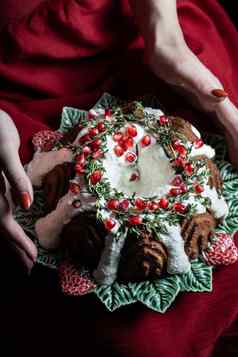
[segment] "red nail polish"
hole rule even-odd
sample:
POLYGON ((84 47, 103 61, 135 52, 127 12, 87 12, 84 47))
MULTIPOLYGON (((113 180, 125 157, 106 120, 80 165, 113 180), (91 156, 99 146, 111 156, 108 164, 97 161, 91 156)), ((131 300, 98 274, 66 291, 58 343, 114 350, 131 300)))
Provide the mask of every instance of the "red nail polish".
POLYGON ((31 204, 31 200, 30 196, 28 192, 22 192, 20 195, 20 204, 23 209, 29 209, 29 208, 31 204))
POLYGON ((228 93, 226 92, 222 89, 214 89, 216 90, 212 90, 211 94, 212 92, 212 96, 213 95, 216 97, 220 98, 224 98, 228 96, 228 93))

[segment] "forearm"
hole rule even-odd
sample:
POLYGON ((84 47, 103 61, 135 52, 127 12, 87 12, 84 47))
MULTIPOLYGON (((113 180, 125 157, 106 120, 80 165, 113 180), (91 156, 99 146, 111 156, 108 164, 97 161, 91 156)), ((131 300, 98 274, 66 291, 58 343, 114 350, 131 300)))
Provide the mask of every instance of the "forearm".
POLYGON ((184 45, 184 39, 181 28, 179 22, 177 12, 177 0, 129 0, 136 19, 138 25, 144 38, 147 49, 148 50, 150 49, 147 47, 160 47, 161 45, 165 46, 184 45))

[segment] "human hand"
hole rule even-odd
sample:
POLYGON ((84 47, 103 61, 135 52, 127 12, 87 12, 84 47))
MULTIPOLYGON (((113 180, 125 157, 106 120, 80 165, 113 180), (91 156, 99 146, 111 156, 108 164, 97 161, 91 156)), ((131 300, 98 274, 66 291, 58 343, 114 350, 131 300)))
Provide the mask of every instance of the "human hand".
POLYGON ((145 41, 145 59, 154 73, 181 93, 191 100, 190 102, 207 112, 214 112, 219 122, 223 125, 229 153, 230 160, 238 169, 238 110, 228 98, 228 94, 225 91, 221 82, 199 59, 190 49, 187 45, 180 25, 177 13, 177 4, 176 0, 142 0, 139 2, 134 0, 130 0, 133 9, 139 26, 145 41))
POLYGON ((33 201, 33 191, 31 183, 21 163, 18 152, 20 144, 20 139, 16 127, 8 114, 0 110, 0 227, 1 235, 8 240, 9 244, 16 252, 25 265, 29 273, 36 260, 37 254, 37 250, 33 242, 26 235, 23 230, 14 219, 12 213, 12 208, 11 195, 9 195, 10 187, 14 194, 14 198, 24 209, 28 209, 33 201))

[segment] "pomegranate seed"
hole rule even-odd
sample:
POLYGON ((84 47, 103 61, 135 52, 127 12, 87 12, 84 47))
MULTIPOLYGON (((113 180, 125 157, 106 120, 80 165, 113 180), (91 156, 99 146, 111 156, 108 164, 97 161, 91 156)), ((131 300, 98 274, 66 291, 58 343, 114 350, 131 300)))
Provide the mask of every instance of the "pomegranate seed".
POLYGON ((180 167, 184 167, 185 163, 185 160, 180 156, 179 156, 175 159, 174 164, 175 166, 180 167))
POLYGON ((203 140, 201 139, 197 139, 194 143, 194 145, 196 149, 201 148, 204 144, 203 140))
POLYGON ((98 135, 99 134, 99 130, 96 128, 90 128, 89 131, 89 136, 92 138, 98 135))
POLYGON ((199 184, 195 184, 194 188, 197 194, 198 193, 202 193, 204 190, 204 188, 199 184))
POLYGON ((141 218, 143 217, 137 216, 129 216, 128 221, 130 225, 138 225, 142 224, 143 219, 141 218))
POLYGON ((80 187, 77 183, 71 182, 70 181, 69 189, 72 193, 77 194, 81 193, 80 192, 80 187))
POLYGON ((127 211, 129 207, 129 200, 125 199, 121 201, 119 205, 119 208, 122 210, 127 211))
POLYGON ((89 134, 85 134, 79 138, 79 143, 82 144, 83 144, 90 140, 89 134))
POLYGON ((182 145, 178 145, 175 150, 183 157, 186 156, 187 152, 186 148, 182 145))
POLYGON ((169 195, 172 196, 177 196, 181 194, 182 192, 180 188, 171 188, 169 192, 169 195))
POLYGON ((151 143, 151 139, 150 135, 145 135, 141 140, 141 146, 144 147, 149 146, 151 143))
POLYGON ((180 186, 183 182, 183 180, 181 176, 177 176, 171 181, 171 185, 176 186, 180 186))
POLYGON ((81 201, 80 200, 76 200, 72 202, 72 206, 77 209, 78 207, 79 209, 81 205, 81 201))
POLYGON ((192 175, 194 168, 193 164, 192 163, 189 163, 185 164, 185 168, 184 166, 185 171, 188 175, 192 175))
POLYGON ((107 204, 107 208, 111 210, 118 210, 119 208, 119 201, 115 199, 110 199, 107 204))
POLYGON ((167 209, 169 205, 169 203, 168 199, 164 198, 161 198, 159 201, 159 207, 163 209, 167 209))
POLYGON ((117 142, 118 142, 123 138, 123 134, 121 132, 117 132, 113 134, 113 140, 117 142))
POLYGON ((177 202, 175 203, 174 203, 173 207, 175 211, 182 214, 186 212, 187 207, 183 204, 178 202, 177 202))
POLYGON ((96 170, 91 174, 90 179, 91 183, 94 185, 101 181, 102 177, 102 172, 100 170, 96 170))
POLYGON ((132 147, 133 147, 134 143, 134 141, 132 137, 125 136, 120 142, 121 146, 126 150, 132 147))
POLYGON ((160 208, 159 205, 160 204, 154 201, 151 202, 150 201, 147 205, 148 209, 152 211, 154 211, 160 208))
POLYGON ((141 178, 140 177, 138 173, 132 173, 131 178, 130 176, 130 181, 137 181, 141 178))
POLYGON ((135 153, 133 152, 129 152, 125 155, 127 156, 125 157, 127 161, 131 163, 135 161, 137 157, 135 153))
POLYGON ((85 163, 85 156, 82 152, 81 154, 76 155, 75 159, 76 163, 80 165, 84 165, 85 163))
POLYGON ((144 199, 138 198, 135 200, 135 207, 139 210, 143 210, 147 208, 147 204, 146 201, 142 200, 144 199))
POLYGON ((118 156, 119 157, 123 155, 124 153, 124 149, 119 145, 118 145, 114 147, 114 151, 117 157, 118 156))
POLYGON ((160 117, 159 121, 161 125, 165 125, 169 123, 169 118, 165 116, 160 116, 160 117))
POLYGON ((137 132, 137 128, 133 125, 129 126, 128 126, 126 130, 128 136, 135 137, 136 137, 138 133, 137 132))
POLYGON ((85 172, 85 168, 80 164, 76 164, 75 166, 75 170, 78 175, 83 175, 85 172))
POLYGON ((93 159, 95 159, 95 160, 103 157, 104 156, 104 152, 100 149, 96 151, 92 154, 93 159))
POLYGON ((187 193, 188 192, 188 188, 185 183, 182 183, 180 186, 181 192, 183 193, 187 193))
POLYGON ((108 108, 106 109, 105 110, 105 117, 111 117, 113 113, 112 110, 113 109, 108 108))
POLYGON ((98 131, 100 132, 104 132, 106 129, 106 127, 104 123, 102 122, 98 122, 97 127, 98 131))
POLYGON ((102 143, 102 140, 101 139, 97 139, 93 141, 90 143, 91 148, 94 150, 98 150, 100 147, 102 143))
POLYGON ((104 222, 104 225, 107 230, 110 231, 114 228, 116 224, 115 220, 108 218, 110 219, 106 219, 104 222))
POLYGON ((82 150, 85 156, 86 156, 87 158, 88 154, 89 156, 92 151, 90 147, 88 146, 84 146, 82 150))

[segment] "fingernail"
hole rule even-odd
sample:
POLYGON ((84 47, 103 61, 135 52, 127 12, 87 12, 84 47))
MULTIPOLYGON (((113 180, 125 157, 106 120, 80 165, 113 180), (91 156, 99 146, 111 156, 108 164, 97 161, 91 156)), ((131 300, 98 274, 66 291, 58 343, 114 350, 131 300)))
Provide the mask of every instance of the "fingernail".
POLYGON ((30 196, 28 192, 22 192, 20 196, 20 204, 23 209, 29 209, 29 208, 31 204, 31 200, 30 196))
POLYGON ((213 91, 212 89, 212 93, 211 91, 212 95, 214 95, 216 97, 220 98, 224 98, 228 96, 228 93, 226 92, 222 89, 214 89, 213 91))

